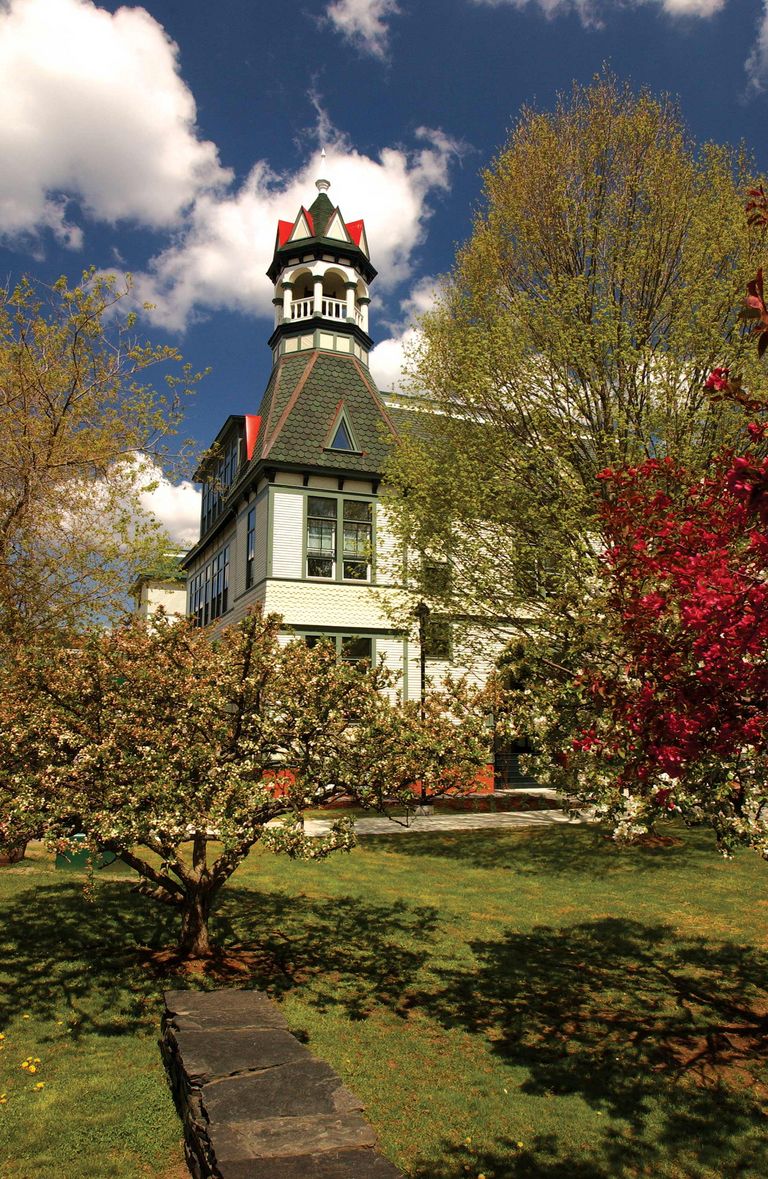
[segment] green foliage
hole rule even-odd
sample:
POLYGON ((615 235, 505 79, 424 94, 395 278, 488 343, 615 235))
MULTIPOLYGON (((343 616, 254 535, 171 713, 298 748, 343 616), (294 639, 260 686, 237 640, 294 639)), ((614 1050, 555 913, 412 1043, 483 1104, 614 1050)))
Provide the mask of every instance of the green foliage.
POLYGON ((79 830, 87 835, 89 848, 110 850, 139 873, 142 892, 182 913, 181 951, 203 957, 210 952, 207 925, 212 899, 258 841, 294 857, 319 858, 355 842, 350 822, 339 819, 325 838, 304 838, 301 816, 306 808, 349 794, 365 807, 381 808, 388 802, 414 806, 413 784, 420 779, 430 793, 468 789, 489 754, 484 702, 459 685, 425 701, 424 716, 416 705, 392 703, 384 692, 395 677, 381 666, 370 668, 340 662, 329 644, 280 643, 280 617, 256 611, 215 639, 210 632, 160 616, 149 628, 138 618, 108 632, 94 630, 59 648, 48 643, 8 668, 0 727, 0 839, 12 845, 19 831, 36 832, 63 850, 79 830))
POLYGON ((118 287, 115 278, 87 271, 78 285, 70 288, 63 277, 50 288, 24 278, 14 289, 0 290, 0 618, 4 635, 22 643, 30 630, 82 625, 115 611, 135 573, 169 548, 169 540, 139 507, 140 492, 150 487, 153 472, 149 458, 158 456, 164 440, 180 422, 180 399, 197 378, 180 366, 176 349, 151 345, 135 336, 133 315, 122 314, 120 305, 131 286, 118 287), (159 393, 146 381, 149 370, 158 365, 164 370, 165 391, 159 393))
MULTIPOLYGON (((759 257, 763 231, 746 226, 742 196, 750 180, 747 160, 727 147, 693 145, 672 102, 628 89, 606 75, 587 88, 576 86, 551 114, 524 110, 507 144, 485 175, 485 203, 433 310, 422 320, 422 340, 412 357, 411 382, 423 412, 400 416, 413 423, 392 459, 390 508, 396 532, 410 548, 451 562, 453 610, 487 622, 529 613, 534 602, 540 617, 562 612, 594 568, 597 502, 594 474, 607 465, 620 466, 668 452, 697 469, 735 433, 741 422, 734 406, 708 398, 703 381, 715 365, 728 365, 754 393, 767 386, 756 352, 737 320, 738 303, 759 257)), ((421 593, 418 562, 410 563, 408 577, 421 593)))

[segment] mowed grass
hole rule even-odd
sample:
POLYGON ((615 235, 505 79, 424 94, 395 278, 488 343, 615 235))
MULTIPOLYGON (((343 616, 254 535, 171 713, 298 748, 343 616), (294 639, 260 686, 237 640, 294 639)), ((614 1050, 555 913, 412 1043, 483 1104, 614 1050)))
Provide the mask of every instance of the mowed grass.
MULTIPOLYGON (((301 864, 255 853, 223 893, 213 926, 220 941, 250 951, 250 973, 233 982, 264 987, 283 1005, 291 1025, 365 1102, 385 1154, 415 1179, 478 1178, 616 1179, 625 1176, 762 1177, 768 1174, 766 1026, 768 1007, 768 867, 748 852, 727 863, 717 856, 706 833, 682 833, 681 846, 618 851, 599 829, 585 827, 379 837, 321 864, 301 864)), ((158 979, 135 953, 136 944, 162 946, 173 941, 173 916, 133 893, 128 875, 113 869, 97 875, 93 899, 83 896, 82 880, 55 870, 39 850, 33 860, 0 870, 0 1030, 6 1035, 0 1055, 0 1175, 5 1179, 185 1176, 179 1129, 157 1049, 162 988, 177 985, 214 986, 212 978, 158 979), (19 1066, 29 1056, 41 1058, 34 1076, 19 1066)))

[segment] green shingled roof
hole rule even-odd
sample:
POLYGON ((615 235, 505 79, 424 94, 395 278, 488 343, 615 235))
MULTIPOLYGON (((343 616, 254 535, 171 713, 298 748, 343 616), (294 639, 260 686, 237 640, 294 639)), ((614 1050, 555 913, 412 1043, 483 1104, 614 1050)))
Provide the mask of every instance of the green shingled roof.
POLYGON ((309 350, 295 356, 281 358, 268 385, 261 407, 262 425, 257 456, 261 461, 352 472, 379 473, 389 450, 388 437, 393 437, 391 420, 367 370, 351 357, 309 350), (360 452, 329 450, 330 435, 342 406, 360 452))
POLYGON ((319 238, 323 237, 326 228, 334 211, 334 206, 326 193, 321 191, 308 209, 313 221, 314 233, 314 237, 319 238))

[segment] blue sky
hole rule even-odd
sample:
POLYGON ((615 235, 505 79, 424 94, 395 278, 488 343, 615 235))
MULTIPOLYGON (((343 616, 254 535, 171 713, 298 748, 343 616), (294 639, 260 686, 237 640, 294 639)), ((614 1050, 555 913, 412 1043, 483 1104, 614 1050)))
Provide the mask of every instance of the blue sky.
MULTIPOLYGON (((768 169, 768 1, 744 0, 297 0, 291 5, 249 0, 152 0, 143 7, 85 0, 0 0, 0 273, 11 281, 26 272, 48 280, 63 272, 75 277, 88 265, 134 274, 137 297, 157 304, 144 326, 154 339, 176 343, 196 367, 212 367, 188 412, 185 432, 205 445, 229 413, 256 412, 268 374, 272 292, 266 276, 278 217, 292 220, 301 202, 311 203, 323 145, 332 197, 348 220, 364 217, 378 277, 371 313, 374 373, 384 389, 393 386, 414 315, 428 305, 435 277, 450 268, 456 245, 468 236, 481 193, 480 171, 490 162, 526 103, 548 109, 574 79, 587 83, 606 62, 621 79, 678 95, 684 118, 696 138, 747 143, 761 169, 768 169)), ((190 538, 195 505, 190 489, 162 486, 153 503, 172 528, 190 538)))

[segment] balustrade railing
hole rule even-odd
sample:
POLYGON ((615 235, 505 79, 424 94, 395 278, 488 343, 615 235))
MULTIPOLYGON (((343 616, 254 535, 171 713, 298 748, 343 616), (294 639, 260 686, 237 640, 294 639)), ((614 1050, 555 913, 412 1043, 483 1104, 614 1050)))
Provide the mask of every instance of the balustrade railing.
MULTIPOLYGON (((323 297, 321 301, 321 314, 323 318, 335 320, 344 321, 348 319, 347 305, 345 301, 327 297, 323 297)), ((291 301, 291 319, 296 320, 310 318, 314 315, 314 301, 312 297, 291 301)), ((359 308, 354 308, 354 318, 356 323, 362 327, 362 315, 359 308)))

